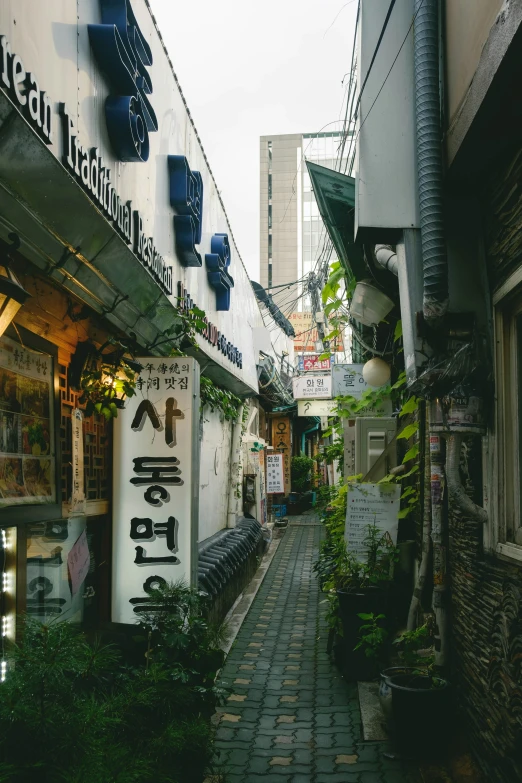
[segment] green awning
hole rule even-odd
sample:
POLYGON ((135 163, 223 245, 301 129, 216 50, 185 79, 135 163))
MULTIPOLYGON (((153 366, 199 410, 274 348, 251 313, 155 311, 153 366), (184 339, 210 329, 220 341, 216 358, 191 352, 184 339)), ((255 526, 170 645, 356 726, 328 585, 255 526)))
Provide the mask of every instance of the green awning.
POLYGON ((336 251, 338 258, 346 269, 359 281, 368 275, 363 256, 362 247, 354 242, 355 196, 355 179, 349 176, 306 160, 307 167, 320 214, 336 251))

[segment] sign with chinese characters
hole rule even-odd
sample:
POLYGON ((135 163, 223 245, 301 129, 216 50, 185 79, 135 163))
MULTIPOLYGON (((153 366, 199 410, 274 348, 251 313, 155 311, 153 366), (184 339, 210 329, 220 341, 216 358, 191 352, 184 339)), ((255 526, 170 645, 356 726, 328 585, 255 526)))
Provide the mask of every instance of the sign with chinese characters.
POLYGON ((83 413, 79 408, 75 408, 72 412, 71 416, 72 438, 72 491, 70 509, 70 514, 85 514, 85 507, 86 501, 84 489, 84 459, 83 436, 83 413))
POLYGON ((24 504, 56 503, 54 427, 53 419, 54 399, 53 361, 51 356, 28 349, 4 335, 0 341, 0 507, 24 504))
POLYGON ((352 485, 348 488, 347 499, 347 509, 345 531, 345 539, 348 551, 356 557, 359 562, 366 562, 368 551, 364 541, 368 535, 368 526, 376 526, 390 545, 396 545, 398 529, 398 516, 400 505, 401 487, 397 484, 366 484, 352 485))
POLYGON ((376 391, 376 387, 373 387, 366 383, 363 377, 362 372, 364 364, 339 364, 332 367, 333 389, 333 397, 349 395, 359 399, 367 390, 376 391))
POLYGON ((114 440, 114 496, 112 618, 113 622, 132 624, 139 620, 140 612, 149 610, 152 590, 172 581, 183 579, 190 584, 196 583, 199 480, 199 366, 193 358, 138 358, 143 367, 136 384, 136 395, 128 400, 115 423, 114 440))
POLYGON ((331 357, 324 359, 319 359, 319 355, 298 355, 298 370, 302 372, 330 370, 335 360, 333 354, 331 357))
POLYGON ((337 400, 298 400, 298 417, 319 416, 332 416, 337 414, 337 400))
POLYGON ((295 400, 304 399, 328 399, 332 397, 332 375, 303 376, 293 378, 293 395, 295 400))
POLYGON ((289 417, 276 417, 271 420, 272 434, 272 445, 275 453, 283 454, 284 493, 286 496, 291 492, 291 478, 290 471, 292 447, 291 434, 291 425, 289 417))
POLYGON ((267 494, 284 494, 284 489, 283 454, 268 453, 266 457, 267 467, 266 479, 267 483, 267 494))

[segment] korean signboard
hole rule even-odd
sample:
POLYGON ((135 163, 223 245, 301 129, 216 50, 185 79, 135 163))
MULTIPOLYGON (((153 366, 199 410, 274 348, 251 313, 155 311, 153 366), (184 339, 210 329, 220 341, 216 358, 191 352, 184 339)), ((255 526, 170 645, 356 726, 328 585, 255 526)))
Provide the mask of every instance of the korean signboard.
POLYGON ((382 533, 382 538, 396 546, 398 529, 398 516, 400 505, 401 486, 394 484, 366 484, 349 486, 347 497, 347 510, 345 532, 345 539, 348 550, 353 555, 361 562, 366 562, 368 552, 365 543, 369 525, 375 525, 382 533))
POLYGON ((332 416, 337 414, 337 400, 298 400, 298 417, 315 416, 332 416))
MULTIPOLYGON (((318 339, 317 329, 312 312, 294 312, 289 317, 295 332, 294 345, 295 352, 301 351, 308 352, 314 352, 316 349, 315 344, 318 339)), ((344 351, 342 337, 340 336, 331 341, 330 347, 332 351, 344 351)))
POLYGON ((320 359, 318 355, 304 355, 302 354, 298 356, 298 368, 300 372, 321 371, 330 370, 335 360, 333 354, 330 358, 320 359))
POLYGON ((332 367, 333 389, 333 396, 345 395, 349 395, 359 399, 365 391, 371 390, 374 391, 375 387, 370 386, 364 379, 362 373, 364 364, 339 364, 332 367))
POLYGON ((266 457, 267 469, 266 475, 267 485, 267 494, 284 494, 284 489, 283 454, 268 453, 266 457))
POLYGON ((114 503, 112 621, 131 624, 139 620, 140 613, 150 607, 150 592, 168 582, 184 578, 187 583, 195 584, 197 564, 197 540, 199 477, 199 366, 195 360, 183 357, 174 359, 156 358, 138 359, 143 367, 137 382, 136 395, 128 400, 115 423, 114 440, 114 503))
POLYGON ((330 399, 332 396, 332 376, 329 374, 318 376, 301 376, 293 379, 293 395, 295 400, 304 399, 330 399))
POLYGON ((290 468, 291 456, 291 426, 289 417, 276 417, 271 420, 272 434, 272 445, 275 453, 283 454, 284 491, 284 494, 289 494, 291 490, 290 468))

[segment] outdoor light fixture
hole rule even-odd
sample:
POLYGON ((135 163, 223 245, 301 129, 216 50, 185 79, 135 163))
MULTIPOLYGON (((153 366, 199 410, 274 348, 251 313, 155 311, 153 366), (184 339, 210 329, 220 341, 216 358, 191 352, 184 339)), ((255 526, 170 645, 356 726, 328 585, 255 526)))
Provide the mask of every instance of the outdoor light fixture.
POLYGON ((23 288, 10 267, 12 261, 9 252, 18 249, 20 242, 19 237, 14 233, 10 233, 9 238, 11 241, 11 246, 0 240, 0 336, 3 335, 7 328, 13 320, 16 314, 20 308, 31 295, 23 288))
POLYGON ((384 385, 389 381, 391 374, 390 366, 382 358, 374 357, 363 365, 362 375, 367 384, 373 387, 380 387, 384 385))
POLYGON ((350 306, 350 314, 352 318, 367 326, 373 326, 379 324, 388 314, 392 310, 394 303, 391 298, 381 291, 369 281, 361 281, 357 283, 350 306))

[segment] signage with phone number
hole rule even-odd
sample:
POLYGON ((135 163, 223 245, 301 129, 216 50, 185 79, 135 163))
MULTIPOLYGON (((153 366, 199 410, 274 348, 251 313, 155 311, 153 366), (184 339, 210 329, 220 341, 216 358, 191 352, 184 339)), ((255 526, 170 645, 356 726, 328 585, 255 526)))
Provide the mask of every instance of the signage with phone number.
POLYGON ((304 399, 330 399, 332 396, 332 375, 323 375, 298 377, 293 379, 293 395, 295 400, 304 399))

